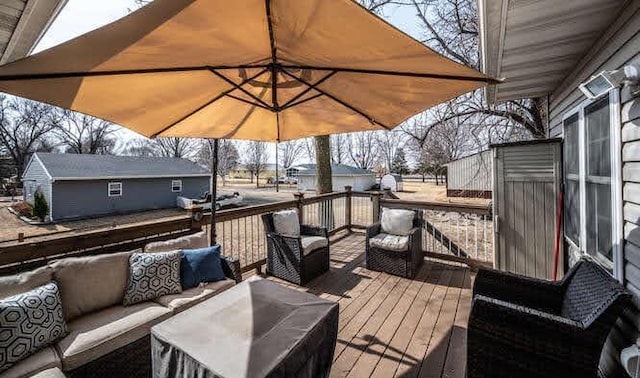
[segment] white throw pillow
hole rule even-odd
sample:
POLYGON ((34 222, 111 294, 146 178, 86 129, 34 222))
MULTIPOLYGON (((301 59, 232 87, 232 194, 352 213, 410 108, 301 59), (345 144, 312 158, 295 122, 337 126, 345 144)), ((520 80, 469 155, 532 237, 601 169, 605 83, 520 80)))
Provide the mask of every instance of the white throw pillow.
POLYGON ((296 210, 285 210, 283 211, 275 212, 273 215, 274 226, 276 233, 283 235, 295 237, 300 237, 300 226, 299 221, 298 214, 296 210))
POLYGON ((381 218, 381 227, 383 231, 388 234, 402 236, 408 236, 413 227, 414 211, 401 209, 393 209, 383 208, 381 218))

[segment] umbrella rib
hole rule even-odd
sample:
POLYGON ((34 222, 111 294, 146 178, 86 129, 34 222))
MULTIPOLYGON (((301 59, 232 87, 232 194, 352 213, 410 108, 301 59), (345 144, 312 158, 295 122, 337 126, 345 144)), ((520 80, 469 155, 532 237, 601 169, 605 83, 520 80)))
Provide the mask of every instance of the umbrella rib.
MULTIPOLYGON (((280 68, 276 67, 278 63, 277 56, 277 49, 275 44, 275 40, 271 10, 271 0, 265 0, 266 17, 267 21, 269 35, 269 39, 271 52, 271 80, 272 100, 272 104, 274 109, 277 113, 280 109, 278 102, 277 79, 277 74, 279 69, 280 68)), ((279 124, 278 127, 279 130, 279 124)))
POLYGON ((177 67, 169 68, 153 68, 143 69, 121 70, 86 72, 60 72, 42 73, 26 74, 0 75, 0 81, 31 80, 55 79, 91 77, 106 76, 116 76, 142 74, 167 73, 193 71, 208 71, 220 69, 236 69, 267 68, 269 65, 264 64, 260 65, 249 65, 227 66, 218 66, 214 67, 208 66, 177 67))
POLYGON ((226 98, 227 97, 234 99, 238 101, 243 102, 250 105, 259 107, 269 111, 273 111, 273 109, 267 106, 265 106, 259 103, 255 103, 237 96, 229 94, 226 94, 226 98))
MULTIPOLYGON (((178 120, 169 125, 158 132, 152 135, 152 139, 156 137, 160 134, 172 128, 205 108, 216 102, 236 89, 237 89, 235 84, 234 87, 217 95, 209 101, 178 120)), ((267 71, 267 68, 258 73, 242 81, 239 85, 242 85, 256 78, 261 75, 267 71)))
MULTIPOLYGON (((392 130, 392 128, 384 124, 377 121, 372 117, 349 104, 333 95, 318 88, 315 88, 316 91, 340 104, 345 107, 362 116, 366 119, 373 124, 376 124, 388 130, 392 130)), ((304 79, 296 77, 285 70, 282 70, 285 74, 298 80, 302 83, 308 86, 312 85, 304 80, 304 79)))
MULTIPOLYGON (((298 105, 303 102, 295 102, 310 91, 316 89, 316 87, 331 77, 336 74, 336 71, 332 71, 312 85, 307 87, 306 89, 297 95, 292 98, 282 106, 283 110, 293 106, 298 105)), ((318 96, 313 96, 314 98, 318 96)), ((305 102, 307 101, 302 101, 305 102)))
POLYGON ((300 65, 281 65, 282 68, 297 69, 333 71, 340 72, 357 73, 375 75, 400 76, 411 77, 440 79, 445 80, 464 81, 485 82, 491 84, 497 84, 502 83, 502 81, 487 77, 475 77, 459 75, 436 74, 432 73, 424 73, 410 72, 394 71, 376 70, 352 68, 323 67, 300 65))
MULTIPOLYGON (((245 83, 237 84, 225 76, 218 72, 213 67, 210 71, 217 76, 228 83, 234 86, 234 89, 237 89, 249 96, 258 102, 264 107, 268 109, 273 111, 272 107, 268 105, 268 104, 258 97, 254 95, 242 87, 242 85, 247 84, 245 83)), ((264 70, 261 74, 269 70, 267 69, 268 70, 264 70)))

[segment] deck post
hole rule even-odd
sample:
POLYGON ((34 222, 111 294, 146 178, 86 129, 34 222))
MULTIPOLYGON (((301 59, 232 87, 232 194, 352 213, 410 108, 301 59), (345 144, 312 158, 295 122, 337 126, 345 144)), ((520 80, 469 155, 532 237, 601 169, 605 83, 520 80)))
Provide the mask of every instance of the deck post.
POLYGON ((298 193, 294 193, 294 197, 297 202, 297 206, 299 221, 300 224, 303 224, 303 214, 304 206, 303 202, 304 198, 304 193, 300 192, 296 192, 298 193))
POLYGON ((381 195, 382 193, 378 191, 371 193, 372 209, 373 214, 372 218, 374 223, 378 222, 380 218, 380 203, 381 195))
POLYGON ((345 200, 345 226, 347 227, 347 231, 351 233, 352 219, 352 215, 351 217, 352 209, 352 186, 345 186, 344 188, 346 193, 345 200))

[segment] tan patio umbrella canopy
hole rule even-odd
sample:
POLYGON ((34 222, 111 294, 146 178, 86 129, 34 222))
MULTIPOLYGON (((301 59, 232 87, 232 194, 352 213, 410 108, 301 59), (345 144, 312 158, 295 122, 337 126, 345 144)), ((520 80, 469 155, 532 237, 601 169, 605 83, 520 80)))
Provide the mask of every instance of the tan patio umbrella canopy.
POLYGON ((149 137, 161 136, 246 139, 272 141, 373 129, 390 129, 418 112, 494 81, 481 73, 439 55, 349 0, 158 0, 118 21, 46 51, 0 67, 0 91, 52 104, 109 120, 149 137))

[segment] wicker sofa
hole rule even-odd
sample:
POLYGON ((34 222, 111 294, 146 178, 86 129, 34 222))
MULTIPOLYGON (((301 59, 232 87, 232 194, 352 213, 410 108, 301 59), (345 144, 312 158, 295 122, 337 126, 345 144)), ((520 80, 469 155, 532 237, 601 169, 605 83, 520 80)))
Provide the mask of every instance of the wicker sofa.
POLYGON ((311 280, 328 271, 330 263, 330 251, 327 228, 304 225, 299 225, 299 236, 286 235, 276 232, 276 227, 274 223, 274 213, 262 214, 263 222, 267 239, 267 273, 284 280, 300 285, 304 285, 311 280))
MULTIPOLYGON (((120 253, 60 259, 34 270, 11 276, 0 277, 0 299, 28 291, 52 281, 56 282, 60 291, 63 312, 69 333, 54 345, 46 347, 16 364, 1 375, 7 378, 27 377, 38 373, 44 377, 68 376, 73 377, 146 377, 151 376, 150 327, 188 308, 225 290, 241 280, 239 262, 223 257, 222 264, 226 280, 208 283, 176 294, 163 296, 150 301, 127 306, 122 305, 124 290, 127 284, 129 257, 134 251, 120 253)), ((192 236, 206 239, 206 234, 192 236)), ((183 243, 181 250, 191 248, 183 243)))
POLYGON ((631 298, 622 286, 597 264, 583 258, 567 273, 561 282, 551 282, 527 278, 512 274, 482 268, 476 276, 473 292, 474 296, 468 327, 467 358, 467 377, 597 377, 601 351, 609 332, 631 298))

